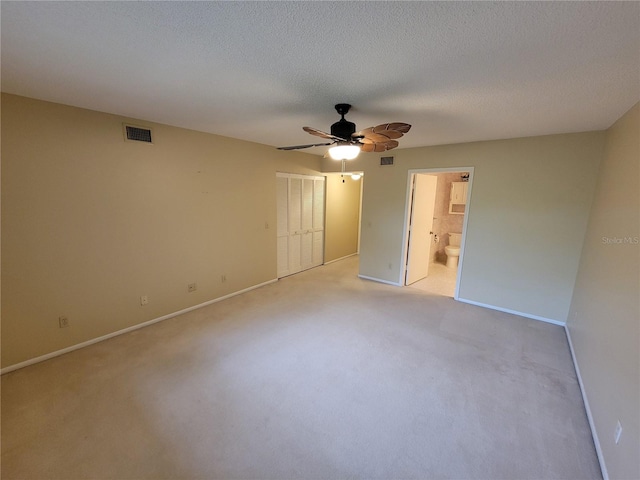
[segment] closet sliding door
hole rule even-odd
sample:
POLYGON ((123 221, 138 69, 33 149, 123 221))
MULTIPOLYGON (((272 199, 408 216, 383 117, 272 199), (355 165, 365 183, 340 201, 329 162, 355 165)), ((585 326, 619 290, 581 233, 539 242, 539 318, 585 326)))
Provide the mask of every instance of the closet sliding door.
POLYGON ((278 173, 277 178, 277 274, 278 278, 293 274, 322 264, 324 253, 324 206, 325 178, 321 177, 278 173))

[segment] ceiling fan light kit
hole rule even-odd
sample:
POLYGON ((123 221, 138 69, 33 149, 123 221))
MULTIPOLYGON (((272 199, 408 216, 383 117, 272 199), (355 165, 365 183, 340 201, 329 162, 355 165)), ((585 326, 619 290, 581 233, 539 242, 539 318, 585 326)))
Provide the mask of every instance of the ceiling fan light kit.
POLYGON ((331 126, 331 133, 327 133, 312 127, 303 127, 303 130, 310 134, 333 141, 329 143, 300 145, 277 148, 283 150, 295 150, 319 146, 332 145, 328 152, 333 160, 351 160, 356 158, 361 151, 368 152, 383 152, 395 148, 399 145, 397 140, 410 130, 411 125, 399 122, 382 124, 357 132, 355 124, 346 120, 344 117, 349 111, 351 104, 342 103, 334 105, 336 110, 342 118, 331 126))
POLYGON ((330 157, 334 160, 353 160, 359 155, 361 148, 359 145, 356 145, 345 142, 344 144, 339 144, 335 146, 329 148, 329 153, 330 157))

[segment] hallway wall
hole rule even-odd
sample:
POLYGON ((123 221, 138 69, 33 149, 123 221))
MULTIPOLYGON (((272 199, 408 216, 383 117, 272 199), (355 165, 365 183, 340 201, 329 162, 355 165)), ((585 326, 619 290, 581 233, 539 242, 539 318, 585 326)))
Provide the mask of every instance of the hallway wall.
POLYGON ((327 263, 357 253, 358 248, 361 190, 364 179, 353 180, 350 175, 326 174, 326 183, 325 236, 325 255, 324 262, 327 263))

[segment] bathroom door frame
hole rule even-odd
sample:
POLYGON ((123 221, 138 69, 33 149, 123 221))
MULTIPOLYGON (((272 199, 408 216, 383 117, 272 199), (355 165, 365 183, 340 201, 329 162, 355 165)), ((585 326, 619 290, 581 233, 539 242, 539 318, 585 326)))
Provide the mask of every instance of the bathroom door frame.
POLYGON ((474 173, 474 167, 462 167, 450 167, 423 169, 409 169, 407 173, 407 188, 405 204, 405 213, 401 268, 399 281, 399 285, 404 286, 404 279, 406 276, 408 254, 409 231, 412 200, 411 196, 412 184, 412 176, 415 174, 431 174, 461 172, 469 172, 469 176, 467 194, 461 239, 460 252, 457 269, 455 292, 453 299, 459 300, 459 290, 463 267, 464 256, 466 241, 467 226, 470 214, 470 205, 474 173))

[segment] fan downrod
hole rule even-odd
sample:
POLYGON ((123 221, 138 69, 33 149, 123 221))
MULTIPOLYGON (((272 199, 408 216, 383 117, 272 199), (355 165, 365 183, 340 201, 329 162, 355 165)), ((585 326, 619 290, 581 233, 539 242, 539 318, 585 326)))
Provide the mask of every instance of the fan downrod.
POLYGON ((344 103, 340 103, 335 105, 336 110, 342 117, 344 120, 344 117, 349 111, 352 105, 344 103))

